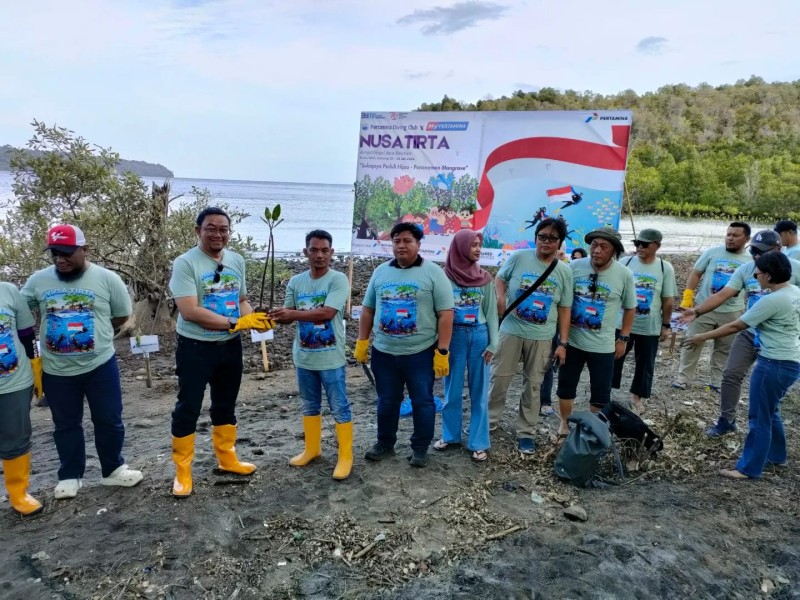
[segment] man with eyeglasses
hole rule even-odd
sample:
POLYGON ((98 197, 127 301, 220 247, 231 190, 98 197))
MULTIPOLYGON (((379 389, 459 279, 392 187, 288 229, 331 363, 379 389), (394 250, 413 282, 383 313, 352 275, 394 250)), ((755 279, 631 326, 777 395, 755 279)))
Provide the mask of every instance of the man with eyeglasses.
MULTIPOLYGON (((707 249, 696 262, 688 278, 680 305, 680 309, 689 309, 704 302, 708 297, 720 291, 727 285, 736 269, 750 261, 745 248, 750 238, 752 228, 745 222, 732 222, 727 229, 725 244, 707 249)), ((702 317, 694 320, 684 333, 686 338, 711 331, 723 325, 736 321, 741 315, 744 308, 743 300, 738 294, 731 297, 714 309, 703 313, 702 317)), ((694 377, 702 351, 703 343, 691 347, 683 346, 681 350, 678 373, 672 387, 685 391, 694 377)), ((714 339, 710 365, 710 373, 707 388, 719 393, 722 375, 733 340, 729 337, 714 339)))
POLYGON ((557 395, 561 420, 558 432, 558 443, 562 443, 569 433, 568 419, 571 414, 577 393, 577 388, 584 366, 588 367, 590 380, 590 411, 599 413, 610 401, 614 361, 622 357, 629 341, 637 303, 633 273, 616 260, 625 252, 619 233, 610 226, 589 231, 584 240, 590 245, 589 257, 571 262, 574 289, 569 336, 565 362, 559 372, 557 395), (618 331, 615 326, 621 309, 622 322, 618 331))
POLYGON ((54 423, 54 439, 60 462, 54 495, 56 499, 74 498, 81 487, 86 464, 85 439, 82 425, 84 397, 88 403, 94 428, 95 445, 101 468, 102 485, 128 487, 137 485, 142 479, 142 472, 129 468, 121 454, 125 432, 122 416, 122 396, 120 378, 113 340, 114 334, 128 319, 132 312, 131 301, 126 287, 119 275, 88 261, 89 250, 83 230, 73 225, 63 224, 52 227, 46 235, 54 266, 35 272, 20 292, 31 308, 38 309, 41 317, 40 330, 43 373, 42 382, 54 423))
POLYGON ((615 360, 612 389, 620 389, 623 366, 627 355, 634 349, 635 361, 635 369, 630 389, 632 406, 642 415, 645 407, 642 399, 650 399, 655 363, 659 343, 666 340, 671 330, 670 320, 673 308, 674 298, 677 293, 674 269, 671 264, 656 256, 662 240, 662 233, 655 229, 643 229, 633 243, 637 252, 632 256, 628 257, 621 263, 633 272, 636 289, 636 306, 633 326, 623 356, 615 360))
POLYGON ((220 471, 250 476, 256 469, 255 465, 239 461, 235 453, 236 425, 235 405, 243 371, 241 331, 251 329, 262 331, 273 328, 272 322, 265 313, 255 313, 247 300, 245 262, 242 256, 226 248, 231 236, 230 217, 219 207, 208 207, 197 216, 195 231, 198 238, 197 245, 175 259, 169 287, 178 309, 176 361, 179 389, 171 426, 173 449, 172 456, 177 468, 172 492, 175 497, 188 497, 192 491, 191 465, 194 454, 195 431, 206 387, 210 386, 212 441, 220 471))
MULTIPOLYGON (((718 437, 737 430, 736 419, 736 409, 740 399, 742 383, 758 357, 760 345, 757 332, 754 328, 748 328, 733 336, 731 347, 721 379, 720 394, 720 415, 716 423, 705 432, 710 437, 718 437)), ((756 262, 762 254, 781 251, 781 238, 774 230, 761 230, 753 238, 749 250, 753 260, 742 265, 736 270, 724 288, 711 296, 693 309, 685 309, 680 321, 690 323, 715 309, 744 290, 746 310, 748 310, 768 292, 759 285, 756 273, 756 262)), ((790 259, 792 273, 789 283, 795 285, 800 284, 800 262, 790 259)))
POLYGON ((546 280, 505 318, 500 326, 498 348, 491 362, 489 393, 490 430, 496 429, 502 415, 510 382, 516 372, 517 363, 522 360, 523 389, 519 402, 516 422, 518 450, 523 454, 533 454, 535 450, 534 436, 539 414, 539 390, 546 371, 553 361, 563 364, 565 359, 572 301, 572 276, 569 267, 557 258, 557 254, 566 236, 566 225, 563 220, 548 218, 539 223, 535 231, 536 249, 516 251, 502 266, 495 279, 499 315, 503 315, 507 307, 539 278, 554 260, 556 265, 546 280), (551 344, 558 328, 560 342, 551 357, 551 344))

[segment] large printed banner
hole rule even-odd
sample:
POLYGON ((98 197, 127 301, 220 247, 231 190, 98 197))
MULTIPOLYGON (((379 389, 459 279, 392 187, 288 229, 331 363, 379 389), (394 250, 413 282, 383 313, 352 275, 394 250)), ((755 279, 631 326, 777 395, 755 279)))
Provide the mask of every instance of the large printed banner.
POLYGON ((444 261, 453 234, 464 227, 484 232, 481 264, 498 265, 515 249, 535 247, 534 230, 539 221, 550 216, 566 220, 568 250, 585 245, 584 235, 604 224, 618 228, 632 115, 630 111, 602 111, 514 112, 365 112, 361 114, 357 179, 355 186, 352 251, 356 254, 386 257, 392 255, 389 231, 397 222, 413 222, 425 233, 420 254, 433 260, 444 261))

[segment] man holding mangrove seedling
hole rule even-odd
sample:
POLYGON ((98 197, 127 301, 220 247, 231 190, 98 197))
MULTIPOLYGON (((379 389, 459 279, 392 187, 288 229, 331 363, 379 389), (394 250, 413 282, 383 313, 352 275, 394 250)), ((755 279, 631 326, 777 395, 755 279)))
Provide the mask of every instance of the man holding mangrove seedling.
MULTIPOLYGON (((688 278, 680 305, 680 309, 688 309, 701 304, 710 296, 720 291, 727 285, 736 269, 749 261, 745 247, 750 239, 751 229, 747 223, 739 222, 732 222, 727 229, 724 245, 712 247, 705 251, 696 262, 688 278)), ((705 313, 690 324, 685 333, 686 338, 705 333, 737 320, 741 316, 744 306, 742 294, 738 294, 731 297, 716 308, 705 313)), ((714 339, 710 365, 710 375, 706 386, 719 394, 723 372, 733 341, 733 336, 714 339)), ((681 353, 678 373, 672 387, 686 391, 690 380, 694 377, 701 353, 703 343, 692 346, 683 345, 681 353)))
POLYGON ((194 455, 195 430, 201 409, 206 386, 210 386, 212 433, 212 440, 220 471, 249 476, 257 469, 255 465, 239 461, 235 453, 236 427, 235 405, 243 371, 241 331, 251 329, 263 331, 273 328, 273 321, 264 313, 255 313, 247 300, 244 258, 226 248, 231 236, 231 222, 226 212, 217 207, 208 207, 198 215, 195 230, 199 244, 175 259, 169 285, 179 312, 177 328, 176 369, 179 385, 178 398, 172 415, 173 457, 177 469, 172 492, 177 497, 190 496, 192 489, 191 463, 194 455))
POLYGON ((451 283, 440 266, 419 256, 420 242, 424 233, 414 223, 397 223, 390 232, 394 259, 382 264, 374 271, 365 294, 354 356, 359 363, 368 362, 369 337, 375 327, 371 364, 375 377, 378 397, 377 418, 377 442, 365 455, 366 460, 379 461, 394 455, 401 404, 404 398, 404 387, 408 389, 412 407, 414 431, 411 437, 412 454, 408 460, 413 467, 425 467, 428 461, 427 452, 434 433, 435 411, 433 392, 434 378, 449 375, 449 349, 453 327, 454 298, 451 283))
POLYGON ((306 235, 304 253, 309 262, 309 270, 292 277, 287 285, 284 307, 270 312, 270 317, 281 324, 297 323, 293 352, 303 413, 304 451, 289 460, 290 466, 303 467, 321 455, 321 436, 322 426, 321 405, 323 388, 336 424, 335 428, 339 447, 338 461, 333 473, 333 479, 342 480, 350 476, 353 460, 353 425, 346 391, 345 368, 345 336, 343 316, 349 294, 348 280, 344 274, 329 268, 334 253, 331 234, 323 230, 313 230, 306 235))

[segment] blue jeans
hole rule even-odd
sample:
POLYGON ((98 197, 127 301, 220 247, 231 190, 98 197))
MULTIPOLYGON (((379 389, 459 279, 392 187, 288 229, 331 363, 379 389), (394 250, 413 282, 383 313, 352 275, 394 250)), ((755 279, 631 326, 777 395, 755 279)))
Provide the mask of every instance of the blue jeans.
POLYGON ((345 376, 345 367, 325 370, 312 370, 296 367, 299 394, 303 402, 302 409, 304 416, 320 416, 322 397, 322 388, 324 387, 331 413, 336 423, 346 423, 352 420, 349 402, 347 398, 345 376))
POLYGON ((467 448, 473 451, 487 450, 490 446, 489 432, 488 399, 489 367, 482 356, 489 343, 487 327, 484 323, 474 326, 454 326, 450 349, 450 374, 444 378, 444 391, 446 403, 442 411, 442 439, 446 442, 458 444, 461 440, 462 418, 462 395, 465 370, 467 372, 470 401, 470 421, 467 448))
POLYGON ((103 477, 107 477, 125 462, 121 454, 125 433, 122 418, 122 402, 120 378, 116 358, 112 356, 110 360, 91 371, 79 375, 61 376, 43 373, 43 388, 54 422, 54 439, 60 461, 58 480, 82 478, 85 470, 86 458, 84 433, 82 425, 84 396, 87 400, 94 428, 96 447, 103 477))
POLYGON ((749 412, 749 429, 742 452, 735 468, 740 472, 754 478, 760 477, 767 462, 782 464, 787 461, 786 440, 782 420, 780 414, 780 403, 788 390, 800 376, 800 363, 794 361, 769 359, 764 357, 759 357, 750 379, 749 412))
POLYGON ((371 367, 375 377, 378 396, 377 417, 377 443, 384 448, 393 448, 397 439, 397 432, 400 415, 400 405, 404 398, 404 387, 407 388, 412 405, 414 430, 410 440, 412 450, 426 452, 433 437, 435 422, 435 406, 433 396, 433 387, 434 381, 433 364, 434 346, 415 354, 405 355, 393 355, 382 352, 373 347, 371 358, 371 367))
POLYGON ((210 387, 210 413, 212 425, 236 425, 235 405, 240 387, 243 370, 241 335, 225 341, 201 341, 178 335, 176 353, 176 371, 179 387, 176 404, 172 414, 171 434, 175 437, 184 437, 195 433, 197 421, 201 412, 206 386, 210 387))

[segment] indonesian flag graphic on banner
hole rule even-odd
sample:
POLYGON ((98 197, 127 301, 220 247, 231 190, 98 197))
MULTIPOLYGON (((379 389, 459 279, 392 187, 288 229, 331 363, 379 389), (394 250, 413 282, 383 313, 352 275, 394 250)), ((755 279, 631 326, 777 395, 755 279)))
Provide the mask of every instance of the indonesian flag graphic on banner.
POLYGON ((548 190, 546 191, 549 203, 554 203, 567 202, 571 201, 574 193, 572 186, 568 186, 548 190))
POLYGON ((78 322, 71 322, 67 324, 67 331, 75 333, 76 332, 82 332, 84 327, 82 323, 78 322))

